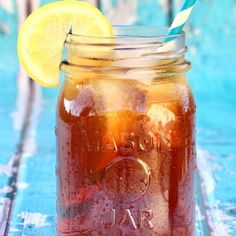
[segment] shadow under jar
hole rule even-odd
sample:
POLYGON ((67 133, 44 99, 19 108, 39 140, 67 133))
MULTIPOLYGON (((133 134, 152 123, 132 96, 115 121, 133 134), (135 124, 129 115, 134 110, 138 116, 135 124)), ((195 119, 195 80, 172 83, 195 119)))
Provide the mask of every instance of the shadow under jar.
POLYGON ((61 68, 65 73, 65 80, 58 99, 56 133, 57 137, 57 233, 62 236, 82 235, 123 236, 147 236, 151 235, 166 236, 190 236, 194 235, 194 212, 195 208, 194 191, 195 151, 195 106, 193 96, 186 79, 186 71, 191 67, 184 57, 186 50, 183 33, 165 39, 168 29, 157 29, 153 27, 115 26, 114 30, 115 38, 97 38, 68 34, 65 44, 67 59, 61 63, 61 68), (169 41, 171 46, 163 46, 165 41, 169 41))

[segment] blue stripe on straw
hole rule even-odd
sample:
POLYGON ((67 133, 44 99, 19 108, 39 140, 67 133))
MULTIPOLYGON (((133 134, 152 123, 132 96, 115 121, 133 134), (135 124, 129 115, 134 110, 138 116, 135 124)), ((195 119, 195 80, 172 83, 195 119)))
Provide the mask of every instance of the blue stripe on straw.
POLYGON ((166 43, 175 39, 176 39, 176 36, 175 35, 182 33, 182 30, 185 24, 183 24, 179 26, 170 30, 169 31, 167 36, 164 41, 166 43))
POLYGON ((186 0, 183 4, 182 8, 180 9, 182 10, 180 11, 185 10, 190 7, 194 5, 196 1, 197 0, 186 0))
POLYGON ((183 28, 185 24, 183 24, 175 28, 169 30, 171 31, 168 32, 168 36, 175 35, 181 33, 183 28))
MULTIPOLYGON (((174 28, 171 27, 171 25, 168 33, 168 35, 165 39, 164 42, 168 42, 175 39, 175 37, 171 37, 169 36, 174 35, 182 33, 183 28, 186 22, 182 23, 184 24, 178 26, 174 28)), ((188 9, 193 6, 196 2, 196 0, 185 0, 183 4, 179 13, 177 14, 181 14, 181 12, 188 9)))

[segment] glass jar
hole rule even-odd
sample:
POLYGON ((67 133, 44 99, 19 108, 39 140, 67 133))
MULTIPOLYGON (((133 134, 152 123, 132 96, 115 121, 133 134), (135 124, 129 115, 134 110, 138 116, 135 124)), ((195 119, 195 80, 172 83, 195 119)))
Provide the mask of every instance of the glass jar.
POLYGON ((57 116, 57 229, 59 235, 101 235, 105 236, 128 235, 146 236, 151 235, 182 235, 187 236, 194 235, 194 212, 195 208, 194 193, 195 147, 195 106, 193 96, 186 79, 186 71, 190 68, 190 64, 185 60, 184 55, 186 51, 184 33, 166 38, 168 29, 157 29, 153 27, 117 26, 114 29, 115 38, 95 38, 69 34, 65 43, 68 58, 61 63, 61 68, 65 73, 65 80, 58 99, 57 116))

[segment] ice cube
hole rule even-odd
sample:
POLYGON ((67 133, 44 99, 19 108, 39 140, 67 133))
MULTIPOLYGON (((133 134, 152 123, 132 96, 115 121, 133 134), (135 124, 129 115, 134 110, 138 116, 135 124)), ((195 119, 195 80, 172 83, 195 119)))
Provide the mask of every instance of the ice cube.
POLYGON ((172 121, 176 121, 176 117, 174 113, 170 110, 163 104, 152 104, 147 113, 147 114, 155 124, 157 128, 158 127, 165 127, 168 123, 172 121))

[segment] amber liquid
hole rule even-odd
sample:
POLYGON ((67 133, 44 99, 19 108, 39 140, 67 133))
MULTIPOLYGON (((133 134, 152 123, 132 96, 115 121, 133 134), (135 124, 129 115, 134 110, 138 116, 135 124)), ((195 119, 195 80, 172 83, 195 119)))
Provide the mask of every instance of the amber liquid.
POLYGON ((187 86, 185 79, 181 77, 170 81, 159 82, 143 86, 133 81, 102 81, 95 83, 86 82, 75 85, 71 85, 70 81, 66 81, 58 102, 57 125, 57 145, 58 149, 57 162, 57 228, 59 235, 94 235, 121 236, 128 235, 147 236, 151 235, 168 236, 190 236, 194 235, 194 181, 195 159, 194 121, 195 107, 191 92, 187 86))

